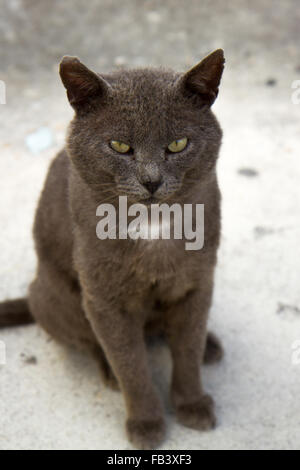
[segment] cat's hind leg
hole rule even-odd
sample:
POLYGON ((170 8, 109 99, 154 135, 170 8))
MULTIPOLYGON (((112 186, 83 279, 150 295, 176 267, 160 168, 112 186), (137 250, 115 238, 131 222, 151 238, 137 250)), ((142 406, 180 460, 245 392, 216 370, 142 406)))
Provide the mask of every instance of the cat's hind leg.
POLYGON ((120 390, 119 384, 115 375, 105 355, 105 354, 100 345, 96 345, 93 349, 92 353, 98 364, 100 372, 101 377, 106 386, 114 390, 120 390))
POLYGON ((85 314, 81 305, 82 301, 79 287, 71 281, 70 277, 62 275, 57 269, 52 276, 51 268, 46 269, 41 265, 37 277, 30 287, 29 303, 30 309, 34 319, 53 337, 60 342, 76 347, 89 353, 95 358, 100 368, 100 374, 105 384, 114 390, 118 390, 118 382, 96 337, 85 314))
POLYGON ((205 350, 203 360, 204 364, 213 364, 218 362, 222 359, 224 355, 224 351, 221 342, 217 336, 213 333, 212 332, 208 332, 206 342, 205 350))

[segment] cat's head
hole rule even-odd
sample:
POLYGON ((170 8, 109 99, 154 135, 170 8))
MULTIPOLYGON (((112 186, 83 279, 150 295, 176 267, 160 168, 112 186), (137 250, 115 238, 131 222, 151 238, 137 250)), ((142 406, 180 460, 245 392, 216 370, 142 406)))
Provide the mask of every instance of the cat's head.
POLYGON ((60 66, 60 74, 70 102, 75 111, 75 116, 71 124, 67 144, 69 156, 83 179, 91 186, 105 195, 127 195, 132 201, 149 202, 171 200, 188 193, 193 187, 206 179, 214 170, 222 135, 219 125, 210 109, 218 94, 218 89, 224 66, 223 50, 217 50, 187 72, 182 74, 167 70, 150 68, 127 71, 123 70, 102 76, 91 71, 75 57, 64 57, 60 66))

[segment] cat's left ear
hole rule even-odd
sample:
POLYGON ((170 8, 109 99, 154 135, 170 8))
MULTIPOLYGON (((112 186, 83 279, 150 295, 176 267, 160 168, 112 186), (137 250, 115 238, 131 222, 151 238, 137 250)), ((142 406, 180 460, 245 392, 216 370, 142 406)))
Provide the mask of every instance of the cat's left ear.
POLYGON ((60 64, 60 68, 59 70, 62 81, 67 91, 67 95, 70 103, 74 109, 78 112, 83 109, 86 109, 86 106, 90 104, 92 100, 99 99, 103 99, 109 94, 110 85, 100 76, 89 69, 76 57, 68 56, 64 56, 60 64))
POLYGON ((183 76, 180 80, 180 85, 181 89, 184 93, 198 98, 201 105, 202 104, 211 106, 215 100, 218 94, 219 85, 221 79, 225 61, 224 57, 224 53, 222 49, 218 49, 203 59, 202 61, 187 72, 183 76))

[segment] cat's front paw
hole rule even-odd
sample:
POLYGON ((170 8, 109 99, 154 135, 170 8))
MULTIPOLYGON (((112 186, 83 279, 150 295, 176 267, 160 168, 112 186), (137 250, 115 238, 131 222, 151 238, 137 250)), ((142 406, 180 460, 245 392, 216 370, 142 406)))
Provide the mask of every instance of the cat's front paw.
POLYGON ((215 427, 216 423, 214 412, 214 404, 212 398, 208 395, 203 395, 199 400, 193 403, 189 403, 180 405, 176 409, 178 421, 183 425, 187 427, 203 431, 209 430, 215 427))
POLYGON ((140 449, 145 450, 149 450, 157 448, 161 443, 164 439, 166 430, 165 423, 163 418, 159 418, 155 420, 148 420, 128 419, 126 426, 129 439, 134 446, 140 449))

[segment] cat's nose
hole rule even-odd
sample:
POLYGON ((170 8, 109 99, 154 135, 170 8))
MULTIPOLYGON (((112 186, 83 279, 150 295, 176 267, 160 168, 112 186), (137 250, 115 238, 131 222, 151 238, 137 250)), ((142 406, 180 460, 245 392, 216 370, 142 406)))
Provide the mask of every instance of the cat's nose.
POLYGON ((161 185, 162 184, 162 180, 158 180, 154 182, 148 181, 150 182, 144 182, 143 184, 146 189, 152 194, 154 194, 158 189, 161 185))

